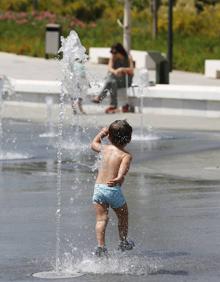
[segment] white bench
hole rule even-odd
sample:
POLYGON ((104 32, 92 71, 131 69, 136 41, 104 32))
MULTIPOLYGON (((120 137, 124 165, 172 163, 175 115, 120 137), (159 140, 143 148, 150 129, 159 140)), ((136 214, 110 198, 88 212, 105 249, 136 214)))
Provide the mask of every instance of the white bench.
MULTIPOLYGON (((106 63, 110 57, 111 56, 110 49, 111 48, 92 47, 90 48, 89 49, 89 60, 91 63, 95 63, 98 64, 104 62, 102 63, 106 63)), ((132 50, 130 52, 135 64, 135 67, 138 68, 146 68, 147 66, 151 61, 150 56, 149 58, 148 52, 144 51, 132 50)))
POLYGON ((8 97, 13 100, 32 102, 45 102, 45 98, 50 95, 54 98, 54 102, 58 102, 61 91, 61 82, 59 81, 55 81, 33 80, 27 80, 21 79, 7 78, 7 84, 11 84, 7 86, 9 87, 11 91, 5 94, 7 94, 13 97, 8 97))
POLYGON ((101 48, 92 47, 90 48, 89 49, 89 60, 91 63, 95 63, 96 64, 100 63, 99 60, 99 58, 105 58, 109 59, 111 55, 110 50, 110 48, 101 48))
POLYGON ((220 60, 205 60, 205 76, 211 78, 220 78, 220 60))
MULTIPOLYGON (((59 98, 61 91, 61 81, 53 81, 31 80, 27 80, 8 78, 8 81, 11 85, 11 90, 12 88, 11 95, 14 96, 10 98, 13 100, 31 102, 45 102, 46 97, 51 96, 55 104, 59 102, 59 98)), ((134 91, 132 87, 128 88, 129 89, 124 88, 118 89, 118 103, 120 107, 127 103, 132 105, 134 104, 133 100, 135 95, 134 91)), ((101 90, 103 84, 100 83, 99 85, 92 85, 92 87, 88 88, 86 101, 83 102, 89 104, 93 96, 98 95, 101 90)), ((108 104, 108 97, 104 102, 104 104, 108 104)))

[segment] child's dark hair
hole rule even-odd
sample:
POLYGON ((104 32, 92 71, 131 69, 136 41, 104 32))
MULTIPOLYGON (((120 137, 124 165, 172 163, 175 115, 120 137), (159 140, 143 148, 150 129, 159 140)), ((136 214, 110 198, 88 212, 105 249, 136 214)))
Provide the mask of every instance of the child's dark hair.
POLYGON ((130 142, 132 133, 132 128, 126 120, 117 120, 110 124, 109 129, 109 138, 113 145, 120 146, 124 146, 130 142))

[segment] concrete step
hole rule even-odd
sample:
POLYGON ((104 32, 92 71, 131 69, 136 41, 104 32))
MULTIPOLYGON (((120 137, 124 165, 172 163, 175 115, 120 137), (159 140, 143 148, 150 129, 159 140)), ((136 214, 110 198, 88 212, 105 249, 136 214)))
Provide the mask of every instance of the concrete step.
MULTIPOLYGON (((136 86, 125 89, 120 89, 119 94, 119 100, 121 104, 128 102, 137 108, 135 110, 140 112, 143 104, 143 111, 150 113, 157 113, 181 115, 194 115, 201 116, 220 117, 220 86, 181 85, 157 85, 155 86, 144 87, 143 90, 136 86)), ((54 104, 59 103, 59 98, 61 91, 61 81, 24 80, 9 78, 10 83, 13 90, 7 100, 11 101, 45 103, 48 96, 52 98, 54 104)), ((98 110, 99 105, 91 107, 91 96, 97 95, 101 88, 92 86, 88 91, 87 95, 83 102, 84 105, 94 109, 95 111, 98 110)), ((106 106, 108 103, 108 97, 102 104, 106 106)))

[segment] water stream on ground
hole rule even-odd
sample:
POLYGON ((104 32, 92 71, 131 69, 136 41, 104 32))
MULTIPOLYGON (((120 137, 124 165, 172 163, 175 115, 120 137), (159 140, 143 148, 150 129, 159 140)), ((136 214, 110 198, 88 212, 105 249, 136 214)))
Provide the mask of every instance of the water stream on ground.
MULTIPOLYGON (((58 141, 49 137, 41 138, 40 134, 46 131, 44 124, 27 123, 10 120, 3 120, 4 135, 3 142, 6 151, 14 148, 22 155, 26 154, 31 157, 27 159, 1 161, 0 194, 0 202, 2 209, 0 220, 1 248, 0 266, 1 274, 0 281, 8 282, 12 280, 25 281, 32 281, 31 273, 40 273, 49 279, 49 273, 57 278, 74 276, 78 273, 84 274, 84 278, 78 277, 76 281, 120 281, 124 279, 128 281, 185 281, 218 281, 220 260, 218 239, 220 210, 219 205, 220 199, 218 169, 220 150, 220 137, 218 133, 167 131, 151 130, 158 138, 141 141, 133 140, 129 147, 134 157, 132 166, 123 188, 127 199, 130 212, 130 236, 136 241, 136 248, 130 253, 120 254, 117 250, 118 239, 116 218, 111 212, 107 235, 107 242, 111 256, 109 260, 100 261, 92 256, 95 244, 95 236, 94 231, 95 217, 92 207, 91 199, 94 181, 93 165, 96 159, 88 144, 98 129, 89 127, 85 136, 83 127, 79 127, 77 136, 79 143, 74 147, 74 134, 76 127, 63 126, 62 154, 62 215, 60 225, 59 266, 61 271, 56 272, 55 244, 57 239, 54 231, 57 224, 54 214, 56 210, 57 161, 56 156, 58 141), (74 156, 79 152, 80 142, 82 147, 79 158, 74 156), (16 136, 16 143, 11 142, 16 136)), ((140 131, 136 127, 133 134, 138 135, 140 131)))

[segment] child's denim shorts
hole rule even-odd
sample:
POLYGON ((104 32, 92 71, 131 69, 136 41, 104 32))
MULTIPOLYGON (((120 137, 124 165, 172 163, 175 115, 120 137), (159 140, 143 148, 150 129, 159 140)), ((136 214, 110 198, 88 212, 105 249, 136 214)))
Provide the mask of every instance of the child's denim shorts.
POLYGON ((111 187, 106 184, 95 184, 93 198, 93 203, 105 204, 109 205, 113 208, 119 208, 123 206, 126 202, 124 197, 122 193, 120 185, 115 186, 111 187))

